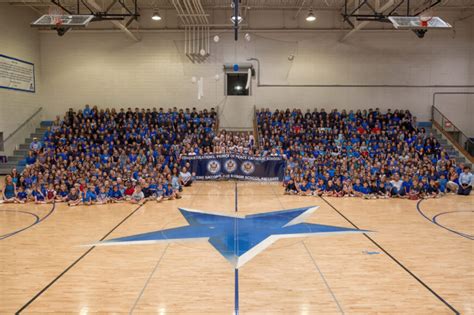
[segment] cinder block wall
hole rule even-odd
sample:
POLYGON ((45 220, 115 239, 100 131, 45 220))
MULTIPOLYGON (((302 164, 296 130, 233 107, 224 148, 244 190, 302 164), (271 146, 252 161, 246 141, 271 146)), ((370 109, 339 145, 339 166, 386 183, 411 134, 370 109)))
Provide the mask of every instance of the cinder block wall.
MULTIPOLYGON (((193 64, 184 54, 184 33, 176 30, 177 20, 173 10, 163 12, 164 21, 159 32, 142 30, 135 33, 142 38, 140 42, 133 42, 121 32, 110 30, 111 23, 90 24, 91 31, 72 31, 60 38, 53 32, 41 32, 39 42, 39 73, 41 73, 41 104, 45 105, 47 118, 63 113, 70 107, 78 108, 87 103, 104 107, 136 106, 143 107, 194 106, 200 108, 220 105, 222 127, 252 127, 253 106, 276 108, 294 107, 355 109, 372 107, 410 109, 422 120, 429 120, 432 94, 437 91, 474 91, 467 88, 449 88, 337 87, 337 85, 474 85, 474 19, 470 18, 459 21, 460 13, 445 11, 442 16, 455 25, 455 31, 429 31, 423 39, 418 39, 411 31, 392 31, 390 25, 373 23, 364 31, 358 32, 343 42, 338 41, 348 31, 341 31, 340 19, 334 11, 318 12, 317 24, 307 25, 303 15, 294 20, 291 12, 251 10, 247 19, 251 41, 243 40, 244 29, 241 33, 241 39, 236 45, 230 32, 217 31, 221 39, 218 44, 211 41, 211 56, 205 63, 193 64), (281 84, 289 87, 259 87, 253 82, 251 97, 224 97, 223 64, 245 62, 251 56, 261 61, 261 84, 281 84), (197 101, 197 85, 191 82, 192 76, 204 78, 204 97, 197 101), (303 27, 309 29, 302 31, 261 30, 269 25, 273 28, 288 28, 303 27), (295 85, 336 85, 333 87, 291 87, 295 85), (287 59, 289 55, 295 55, 293 62, 287 59), (215 80, 215 74, 220 74, 220 80, 215 80), (373 30, 382 26, 385 30, 373 30)), ((225 23, 228 19, 227 12, 216 10, 210 23, 225 23)), ((142 29, 152 25, 147 18, 150 12, 144 11, 142 18, 142 29)), ((23 95, 15 94, 13 101, 26 104, 31 100, 25 100, 23 95)), ((453 110, 453 114, 464 116, 465 110, 453 110)), ((37 39, 33 37, 27 41, 36 45, 37 39)))
POLYGON ((40 37, 37 30, 30 28, 29 24, 38 16, 33 10, 23 7, 12 7, 5 3, 0 5, 0 54, 24 60, 35 64, 36 93, 23 92, 0 88, 0 129, 6 137, 31 115, 42 105, 40 96, 41 90, 40 43, 40 37))

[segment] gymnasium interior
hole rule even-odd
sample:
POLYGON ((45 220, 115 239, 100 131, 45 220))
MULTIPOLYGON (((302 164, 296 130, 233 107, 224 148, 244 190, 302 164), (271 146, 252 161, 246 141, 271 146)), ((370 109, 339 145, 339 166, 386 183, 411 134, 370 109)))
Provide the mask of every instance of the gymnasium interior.
POLYGON ((0 2, 0 314, 160 314, 474 314, 474 86, 474 0, 6 0, 0 2))

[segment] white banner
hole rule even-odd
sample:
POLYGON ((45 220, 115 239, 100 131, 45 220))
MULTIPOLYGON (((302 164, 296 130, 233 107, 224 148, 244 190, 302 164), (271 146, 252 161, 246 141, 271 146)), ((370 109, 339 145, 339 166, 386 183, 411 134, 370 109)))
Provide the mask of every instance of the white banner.
POLYGON ((0 54, 0 88, 4 88, 8 89, 25 91, 30 92, 35 92, 35 83, 34 64, 32 63, 21 60, 3 55, 0 54))

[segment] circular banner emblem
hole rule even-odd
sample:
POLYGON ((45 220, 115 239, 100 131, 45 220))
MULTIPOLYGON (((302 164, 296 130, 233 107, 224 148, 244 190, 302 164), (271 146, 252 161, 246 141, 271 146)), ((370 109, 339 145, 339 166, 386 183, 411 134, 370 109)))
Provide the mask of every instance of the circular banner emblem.
POLYGON ((210 160, 207 165, 207 169, 211 174, 215 174, 219 172, 221 168, 219 161, 215 160, 210 160))
POLYGON ((230 159, 226 161, 224 165, 225 170, 229 173, 234 173, 237 168, 237 163, 234 159, 230 159))
POLYGON ((241 166, 241 170, 244 174, 248 175, 252 174, 255 170, 255 166, 253 162, 249 161, 245 161, 241 166))

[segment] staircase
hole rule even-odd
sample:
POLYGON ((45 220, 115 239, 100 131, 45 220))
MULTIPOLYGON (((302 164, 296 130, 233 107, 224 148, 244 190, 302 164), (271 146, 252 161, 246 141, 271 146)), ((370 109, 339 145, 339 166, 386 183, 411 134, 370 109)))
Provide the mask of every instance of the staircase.
POLYGON ((42 121, 39 126, 34 133, 30 134, 29 138, 25 139, 25 142, 19 145, 17 149, 14 151, 13 156, 8 156, 8 163, 0 163, 0 175, 10 174, 12 169, 15 168, 20 172, 24 169, 26 163, 25 159, 29 151, 29 147, 31 143, 35 137, 41 140, 48 128, 52 125, 52 121, 42 121))
POLYGON ((432 133, 446 152, 450 158, 455 158, 457 164, 462 163, 471 166, 471 163, 465 157, 461 155, 457 149, 444 137, 442 135, 436 128, 432 128, 432 123, 430 122, 422 122, 418 123, 418 128, 425 128, 427 134, 428 134, 432 133))

